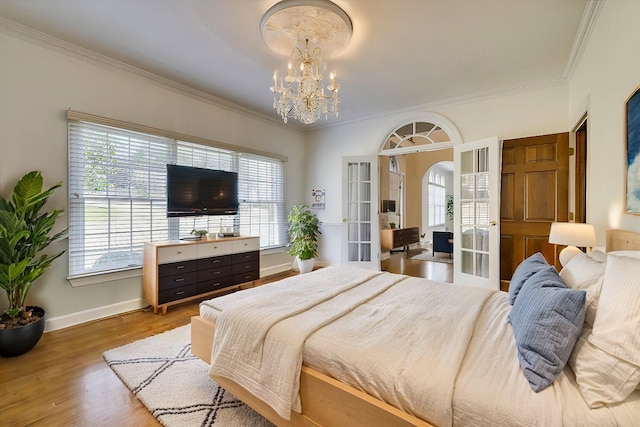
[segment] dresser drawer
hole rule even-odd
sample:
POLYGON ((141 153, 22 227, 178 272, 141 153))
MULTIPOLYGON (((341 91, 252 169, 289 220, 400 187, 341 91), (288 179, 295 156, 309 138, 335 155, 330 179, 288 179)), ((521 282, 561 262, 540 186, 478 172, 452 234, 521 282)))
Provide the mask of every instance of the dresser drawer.
POLYGON ((192 259, 196 259, 198 254, 197 249, 197 245, 191 244, 192 245, 186 244, 182 245, 170 246, 158 248, 157 259, 157 264, 163 264, 192 259))
POLYGON ((259 270, 259 263, 257 259, 253 261, 249 261, 232 265, 231 267, 232 271, 232 275, 242 274, 246 272, 257 271, 259 270))
POLYGON ((190 285, 167 290, 160 291, 158 294, 158 303, 162 304, 181 299, 186 298, 193 296, 197 294, 197 286, 195 283, 190 285))
POLYGON ((216 268, 230 265, 232 262, 232 255, 225 255, 223 256, 211 257, 203 259, 199 259, 197 262, 197 270, 203 270, 212 268, 216 268))
POLYGON ((227 276, 216 280, 211 280, 203 282, 199 282, 197 285, 197 292, 198 294, 212 291, 225 288, 233 285, 231 276, 227 276))
POLYGON ((163 291, 171 289, 188 285, 195 284, 197 280, 197 272, 193 271, 188 273, 171 276, 163 277, 158 280, 158 287, 159 291, 163 291))
POLYGON ((212 242, 198 244, 198 258, 204 258, 227 254, 231 253, 233 250, 233 245, 231 241, 210 241, 212 242))
POLYGON ((260 279, 259 278, 259 271, 257 270, 253 270, 251 271, 247 271, 243 273, 235 274, 232 279, 233 279, 233 284, 239 284, 256 280, 260 279))
POLYGON ((197 275, 197 282, 200 282, 212 280, 216 280, 221 278, 230 276, 232 268, 230 264, 226 266, 222 266, 208 269, 204 270, 198 270, 197 275))
POLYGON ((163 277, 170 276, 192 272, 197 270, 198 264, 196 260, 190 260, 184 261, 158 265, 158 276, 162 278, 163 277))
POLYGON ((259 238, 250 238, 237 240, 232 241, 233 247, 232 253, 238 253, 252 251, 259 251, 260 243, 259 238))
POLYGON ((232 263, 234 264, 250 262, 257 261, 259 258, 259 251, 254 251, 250 252, 246 252, 234 254, 232 256, 232 263))

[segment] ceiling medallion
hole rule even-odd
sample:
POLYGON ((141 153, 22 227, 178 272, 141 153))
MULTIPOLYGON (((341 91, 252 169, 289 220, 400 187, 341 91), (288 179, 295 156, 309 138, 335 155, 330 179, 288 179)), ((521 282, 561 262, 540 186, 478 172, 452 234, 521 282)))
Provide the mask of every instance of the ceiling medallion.
POLYGON ((286 75, 280 76, 276 68, 273 76, 274 84, 271 88, 273 95, 273 106, 286 123, 289 117, 299 120, 303 123, 310 124, 318 120, 322 114, 337 116, 340 100, 338 93, 340 86, 337 82, 335 72, 330 73, 326 94, 323 81, 326 70, 325 59, 333 56, 346 47, 352 35, 352 25, 349 16, 339 7, 328 0, 283 0, 271 7, 264 15, 260 24, 261 34, 266 44, 277 53, 289 56, 289 60, 286 75))

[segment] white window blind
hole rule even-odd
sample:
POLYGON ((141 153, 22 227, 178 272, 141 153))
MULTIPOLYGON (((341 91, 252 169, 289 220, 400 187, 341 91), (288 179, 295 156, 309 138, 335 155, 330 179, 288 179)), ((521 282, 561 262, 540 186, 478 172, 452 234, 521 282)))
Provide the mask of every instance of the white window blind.
POLYGON ((192 229, 206 229, 215 234, 222 227, 232 227, 242 235, 259 235, 262 248, 284 246, 287 242, 287 233, 284 194, 284 164, 282 160, 210 146, 78 120, 68 121, 69 169, 69 276, 73 277, 141 267, 143 243, 147 241, 172 240, 189 235, 192 229), (238 215, 173 218, 166 218, 166 167, 168 163, 238 172, 240 209, 238 215))

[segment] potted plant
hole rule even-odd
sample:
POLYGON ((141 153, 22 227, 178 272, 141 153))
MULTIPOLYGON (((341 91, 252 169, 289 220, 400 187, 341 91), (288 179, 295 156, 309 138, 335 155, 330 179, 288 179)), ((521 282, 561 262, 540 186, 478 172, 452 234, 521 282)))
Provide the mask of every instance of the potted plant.
POLYGON ((10 199, 0 198, 0 287, 6 292, 9 306, 0 319, 0 355, 7 357, 20 355, 30 350, 39 340, 44 330, 44 308, 25 305, 25 300, 33 284, 64 251, 53 255, 40 252, 66 233, 66 229, 52 236, 50 234, 62 210, 43 212, 43 207, 54 190, 62 185, 59 183, 43 191, 43 179, 40 172, 32 171, 23 176, 16 184, 10 199))
POLYGON ((195 237, 199 239, 203 239, 207 235, 208 231, 204 229, 194 229, 189 233, 191 234, 195 236, 195 237))
POLYGON ((320 223, 316 215, 311 212, 306 205, 295 205, 290 212, 288 217, 290 241, 288 253, 296 258, 300 273, 305 273, 312 270, 317 254, 317 240, 320 233, 319 228, 320 223))

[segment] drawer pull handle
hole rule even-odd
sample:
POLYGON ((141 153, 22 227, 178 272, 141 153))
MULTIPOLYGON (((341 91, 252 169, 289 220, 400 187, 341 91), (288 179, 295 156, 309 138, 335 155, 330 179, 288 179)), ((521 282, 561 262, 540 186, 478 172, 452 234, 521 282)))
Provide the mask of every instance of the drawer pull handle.
POLYGON ((177 251, 177 254, 182 254, 182 251, 177 251))
POLYGON ((245 269, 249 269, 253 267, 250 265, 245 265, 244 267, 245 269))
POLYGON ((251 278, 250 274, 249 276, 245 276, 244 279, 250 279, 251 278))
POLYGON ((182 269, 186 266, 183 265, 179 265, 181 266, 177 266, 176 269, 182 269))
POLYGON ((175 293, 177 294, 175 295, 180 295, 184 294, 184 291, 180 291, 175 293))
POLYGON ((181 282, 185 280, 184 278, 179 278, 175 279, 175 282, 181 282))
POLYGON ((218 271, 213 272, 211 274, 213 275, 217 275, 221 273, 218 271))

